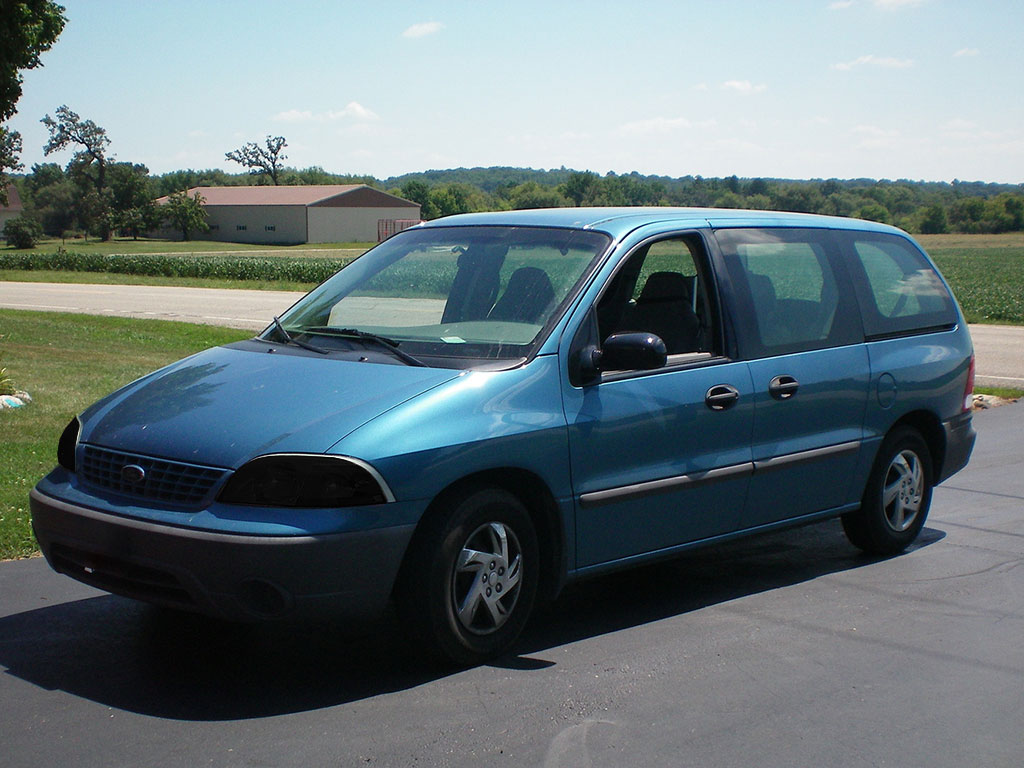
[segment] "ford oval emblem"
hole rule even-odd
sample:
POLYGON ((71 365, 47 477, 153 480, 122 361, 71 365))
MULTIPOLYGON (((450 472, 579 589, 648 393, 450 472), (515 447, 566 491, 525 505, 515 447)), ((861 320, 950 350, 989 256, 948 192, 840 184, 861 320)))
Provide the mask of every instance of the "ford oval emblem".
POLYGON ((146 477, 146 472, 141 466, 133 464, 122 466, 121 473, 121 479, 125 482, 133 485, 137 485, 143 482, 146 477))

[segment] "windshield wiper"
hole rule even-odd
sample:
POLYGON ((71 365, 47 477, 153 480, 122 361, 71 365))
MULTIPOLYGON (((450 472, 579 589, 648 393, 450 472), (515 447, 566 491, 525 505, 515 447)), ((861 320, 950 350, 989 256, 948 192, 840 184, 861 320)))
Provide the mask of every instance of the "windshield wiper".
POLYGON ((323 349, 302 341, 292 336, 284 327, 277 316, 273 316, 273 322, 274 326, 285 340, 286 343, 292 344, 319 354, 328 354, 328 350, 323 349))
POLYGON ((410 366, 427 367, 424 362, 398 348, 399 342, 377 334, 350 328, 337 328, 329 326, 320 326, 303 329, 308 333, 317 333, 358 339, 371 342, 385 349, 410 366))

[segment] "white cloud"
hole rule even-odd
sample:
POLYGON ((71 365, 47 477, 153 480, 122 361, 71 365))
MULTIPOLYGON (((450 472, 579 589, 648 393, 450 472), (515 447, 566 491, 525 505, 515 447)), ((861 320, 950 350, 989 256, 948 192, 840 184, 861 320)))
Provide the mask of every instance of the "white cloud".
POLYGON ((272 119, 279 122, 294 123, 319 123, 350 119, 361 121, 370 121, 380 119, 377 114, 357 102, 351 101, 342 110, 329 110, 325 112, 315 113, 310 110, 300 110, 292 109, 275 114, 272 119))
POLYGON ((872 55, 865 55, 849 62, 842 62, 833 65, 833 68, 842 71, 849 71, 861 66, 867 65, 887 69, 895 69, 908 68, 914 66, 914 61, 910 59, 899 59, 892 57, 879 57, 872 55))
POLYGON ((722 88, 728 90, 732 90, 740 93, 747 94, 762 92, 768 88, 765 84, 754 85, 749 80, 731 80, 722 83, 722 88))
POLYGON ((629 122, 619 127, 617 133, 631 135, 664 134, 683 128, 687 128, 692 125, 688 119, 681 117, 673 118, 659 117, 629 122))
POLYGON ((970 48, 963 48, 956 51, 953 55, 955 57, 972 57, 977 56, 981 53, 978 49, 970 48))
POLYGON ((922 4, 928 0, 872 0, 875 6, 884 10, 898 10, 902 8, 916 7, 922 4))
POLYGON ((419 38, 434 34, 440 31, 444 25, 439 22, 433 21, 414 24, 403 31, 402 36, 406 38, 419 38))
POLYGON ((371 110, 367 108, 355 101, 350 101, 343 110, 337 111, 328 111, 327 114, 328 119, 333 120, 349 118, 353 118, 359 120, 376 120, 380 117, 371 110))

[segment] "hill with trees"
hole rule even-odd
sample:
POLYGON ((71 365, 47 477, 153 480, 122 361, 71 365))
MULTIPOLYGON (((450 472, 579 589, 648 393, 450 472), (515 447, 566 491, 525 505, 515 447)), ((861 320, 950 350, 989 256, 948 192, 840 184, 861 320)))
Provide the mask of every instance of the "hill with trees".
MULTIPOLYGON (((564 168, 548 170, 509 167, 463 168, 412 173, 381 180, 369 176, 334 174, 316 166, 303 169, 285 167, 275 170, 278 185, 366 184, 420 203, 424 219, 466 212, 564 206, 688 206, 761 209, 849 216, 893 224, 914 233, 994 233, 1024 230, 1024 185, 955 181, 951 183, 903 180, 841 179, 798 180, 736 177, 716 178, 597 173, 564 168)), ((53 163, 36 164, 29 173, 14 177, 27 212, 51 237, 85 233, 101 237, 114 231, 130 235, 156 228, 162 215, 151 203, 156 198, 196 187, 273 183, 270 175, 187 169, 153 176, 144 165, 104 158, 102 189, 97 184, 100 166, 79 153, 63 168, 53 163)))

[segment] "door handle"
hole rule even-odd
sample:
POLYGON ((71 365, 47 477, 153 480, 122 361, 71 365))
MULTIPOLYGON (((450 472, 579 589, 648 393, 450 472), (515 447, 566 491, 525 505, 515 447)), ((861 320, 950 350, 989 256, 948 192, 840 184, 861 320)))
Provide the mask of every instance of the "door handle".
POLYGON ((777 400, 785 400, 789 399, 795 395, 799 387, 799 383, 793 376, 787 375, 780 375, 773 378, 769 385, 769 392, 772 397, 777 400))
POLYGON ((711 386, 707 392, 705 398, 705 403, 710 410, 717 411, 723 411, 732 407, 739 400, 739 392, 736 388, 726 384, 711 386))

